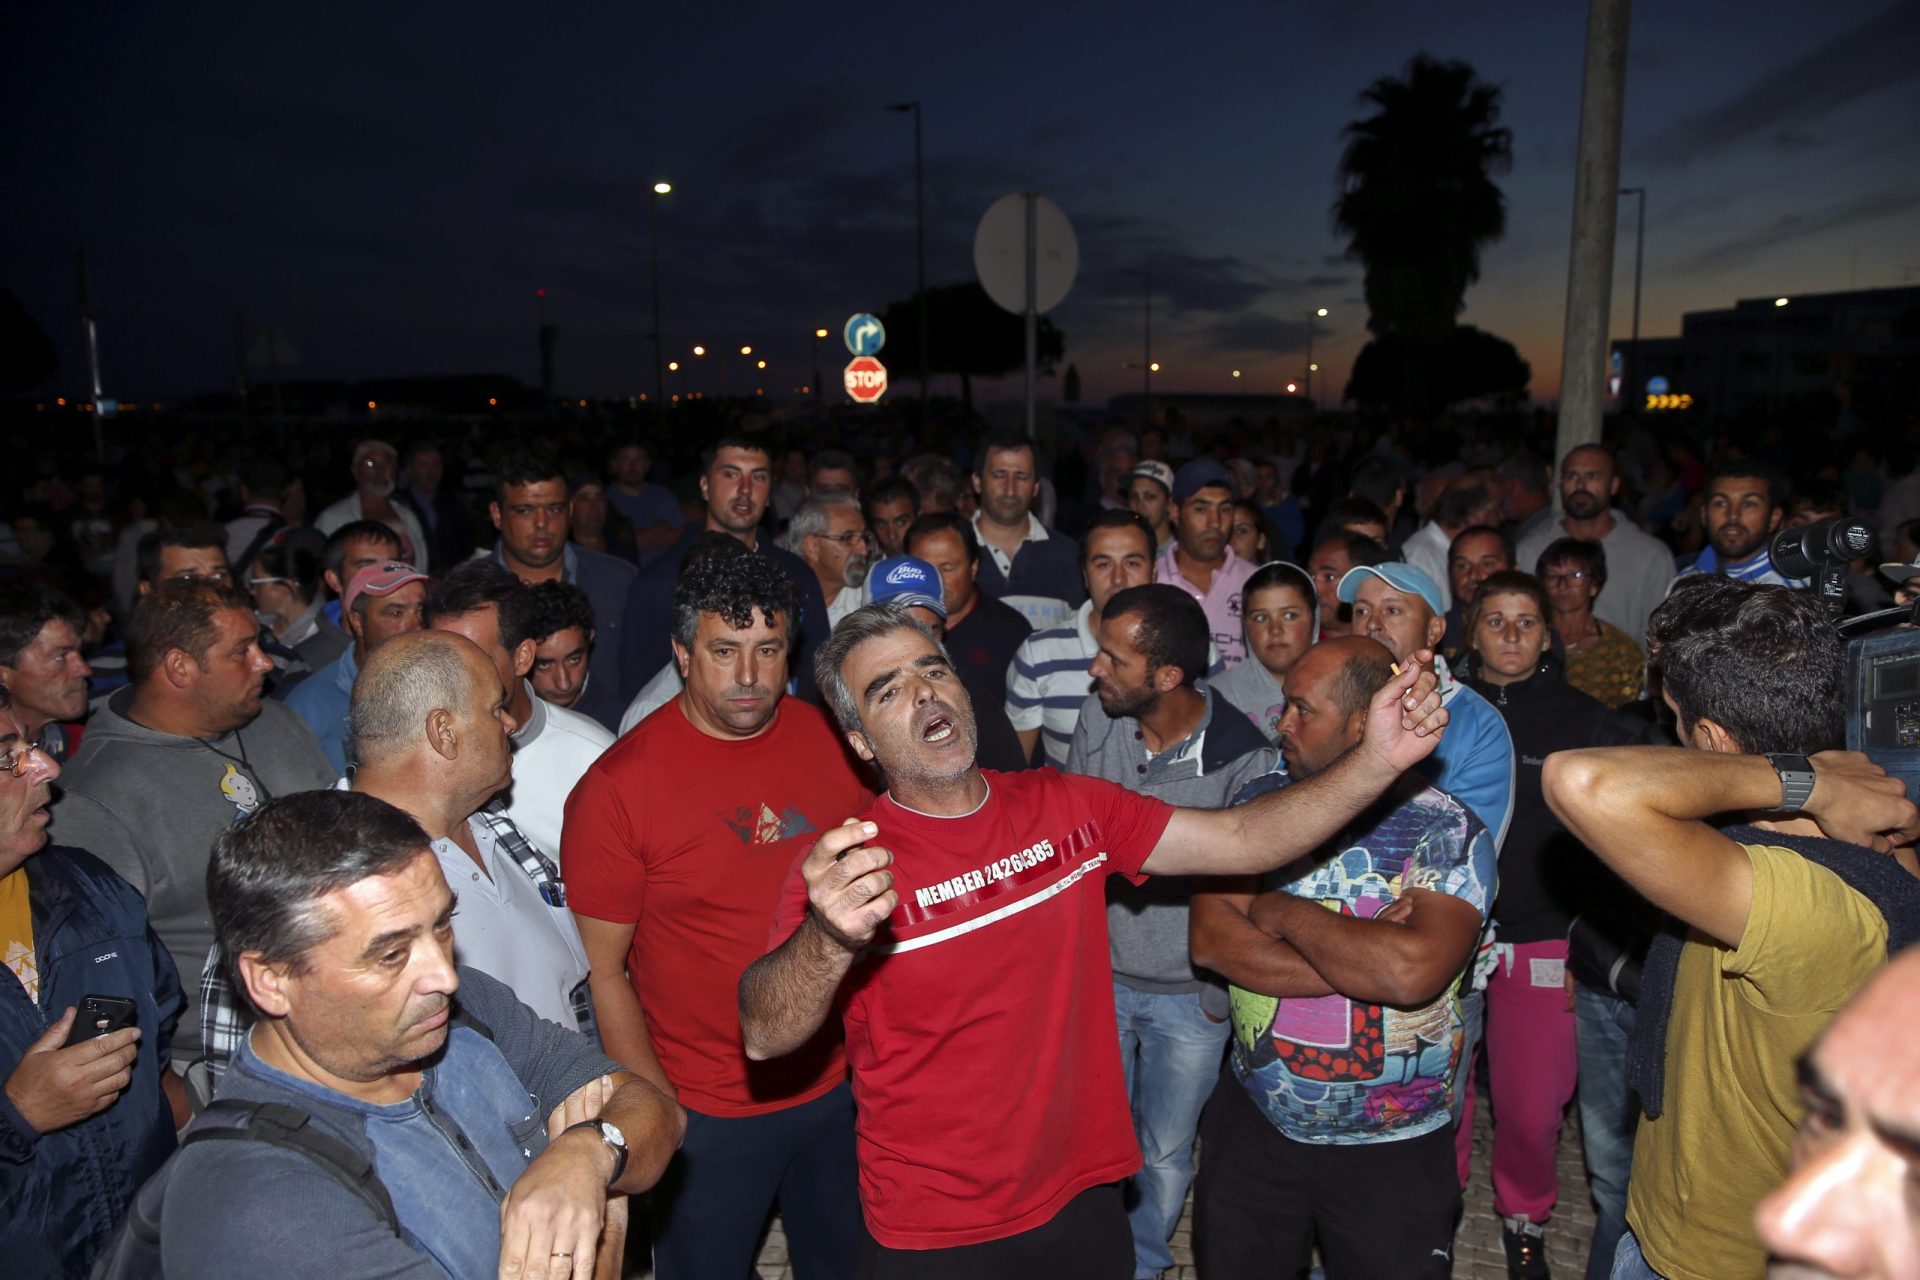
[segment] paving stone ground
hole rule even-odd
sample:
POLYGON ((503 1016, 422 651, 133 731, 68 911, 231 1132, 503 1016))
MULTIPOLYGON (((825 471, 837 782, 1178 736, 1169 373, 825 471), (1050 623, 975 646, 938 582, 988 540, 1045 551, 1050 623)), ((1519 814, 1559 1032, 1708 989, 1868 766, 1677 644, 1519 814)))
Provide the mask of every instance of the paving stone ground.
MULTIPOLYGON (((1483 1090, 1476 1106, 1471 1181, 1466 1193, 1466 1215, 1456 1240, 1454 1280, 1505 1280, 1507 1274, 1499 1220, 1493 1216, 1490 1177, 1491 1143, 1490 1106, 1483 1090)), ((1548 1254, 1556 1280, 1578 1280, 1583 1274, 1593 1215, 1582 1158, 1577 1118, 1569 1113, 1559 1147, 1561 1199, 1548 1234, 1548 1254)), ((793 1280, 783 1228, 776 1214, 757 1259, 757 1272, 761 1280, 793 1280)), ((1191 1199, 1173 1238, 1172 1249, 1177 1264, 1164 1280, 1197 1280, 1190 1247, 1191 1199)), ((650 1267, 629 1271, 628 1280, 650 1280, 650 1267)))

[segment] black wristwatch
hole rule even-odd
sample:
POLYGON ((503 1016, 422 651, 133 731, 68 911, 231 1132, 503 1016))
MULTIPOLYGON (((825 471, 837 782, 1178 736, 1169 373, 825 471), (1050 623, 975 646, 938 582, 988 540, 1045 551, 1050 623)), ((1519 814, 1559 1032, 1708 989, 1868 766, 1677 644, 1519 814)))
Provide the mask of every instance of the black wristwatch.
POLYGON ((587 1120, 571 1126, 563 1132, 570 1133, 579 1130, 591 1130, 615 1153, 615 1166, 607 1181, 609 1186, 618 1182, 625 1170, 629 1157, 629 1150, 623 1133, 616 1125, 603 1120, 587 1120))
POLYGON ((1789 753, 1768 753, 1766 757, 1780 778, 1782 789, 1781 805, 1770 811, 1783 814, 1797 813, 1803 809, 1815 786, 1816 774, 1806 755, 1789 753))

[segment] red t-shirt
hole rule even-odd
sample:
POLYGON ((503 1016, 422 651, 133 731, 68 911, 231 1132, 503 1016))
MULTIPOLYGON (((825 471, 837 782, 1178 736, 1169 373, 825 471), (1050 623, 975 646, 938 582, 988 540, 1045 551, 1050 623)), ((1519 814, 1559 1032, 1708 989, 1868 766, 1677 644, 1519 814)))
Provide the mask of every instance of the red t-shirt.
POLYGON ((744 742, 714 739, 690 725, 677 700, 658 710, 607 750, 586 772, 568 799, 561 849, 562 870, 571 909, 584 916, 636 925, 627 964, 657 1056, 686 1105, 703 1114, 739 1118, 783 1109, 819 1096, 847 1078, 839 1029, 827 1028, 803 1049, 770 1062, 750 1063, 742 1048, 736 987, 744 970, 761 955, 785 879, 821 833, 861 811, 873 798, 820 710, 786 697, 768 731, 744 742))
MULTIPOLYGON (((863 816, 878 825, 876 845, 893 851, 900 905, 844 983, 846 1052, 853 1070, 861 1191, 868 1227, 880 1244, 897 1249, 945 1248, 1004 1238, 1046 1223, 1079 1191, 1129 1175, 1141 1166, 1119 1058, 1106 918, 1105 877, 1116 872, 1135 878, 1172 816, 1171 806, 1099 779, 1044 770, 986 774, 989 798, 970 816, 943 819, 913 812, 883 795, 863 816)), ((807 914, 806 888, 797 871, 782 897, 772 942, 784 941, 807 914)))

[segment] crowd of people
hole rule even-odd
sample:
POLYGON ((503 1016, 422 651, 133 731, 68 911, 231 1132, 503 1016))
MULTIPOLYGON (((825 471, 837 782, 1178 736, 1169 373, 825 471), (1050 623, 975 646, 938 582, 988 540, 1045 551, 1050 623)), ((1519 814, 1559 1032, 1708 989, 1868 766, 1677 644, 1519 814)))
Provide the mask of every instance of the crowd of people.
POLYGON ((1916 962, 1895 956, 1920 936, 1920 819, 1900 783, 1843 746, 1844 648, 1822 596, 1771 562, 1769 539, 1785 525, 1864 517, 1888 550, 1847 567, 1847 610, 1907 604, 1920 569, 1920 476, 1862 449, 1788 482, 1767 443, 1701 452, 1635 432, 1548 460, 1476 430, 1442 448, 1398 431, 1193 430, 1175 419, 1061 440, 784 439, 763 423, 661 448, 627 435, 353 441, 325 476, 315 452, 127 446, 111 464, 26 461, 0 539, 0 1042, 0 1255, 17 1275, 620 1276, 631 1246, 665 1280, 748 1275, 776 1207, 801 1280, 1006 1275, 1149 1280, 1176 1267, 1172 1236, 1191 1197, 1193 1260, 1202 1277, 1450 1275, 1477 1105, 1491 1106, 1493 1203, 1511 1277, 1544 1278, 1565 1197, 1592 1194, 1587 1277, 1919 1274, 1916 962), (1589 1185, 1561 1187, 1556 1152, 1576 1107, 1589 1185))

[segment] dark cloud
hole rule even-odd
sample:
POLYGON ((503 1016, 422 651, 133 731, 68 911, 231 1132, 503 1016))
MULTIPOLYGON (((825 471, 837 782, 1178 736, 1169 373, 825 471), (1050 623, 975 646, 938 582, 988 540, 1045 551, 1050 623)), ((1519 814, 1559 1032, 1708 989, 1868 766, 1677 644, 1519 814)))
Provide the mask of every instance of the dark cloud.
POLYGON ((1813 236, 1831 233, 1909 211, 1920 205, 1920 193, 1912 189, 1892 189, 1836 203, 1814 212, 1785 214, 1743 235, 1725 238, 1688 260, 1681 270, 1694 274, 1718 272, 1747 264, 1774 247, 1813 236))
POLYGON ((1653 138, 1639 159, 1658 167, 1680 166, 1771 130, 1793 128, 1820 114, 1920 75, 1920 5, 1903 0, 1797 59, 1763 74, 1729 99, 1705 111, 1683 119, 1653 138))

